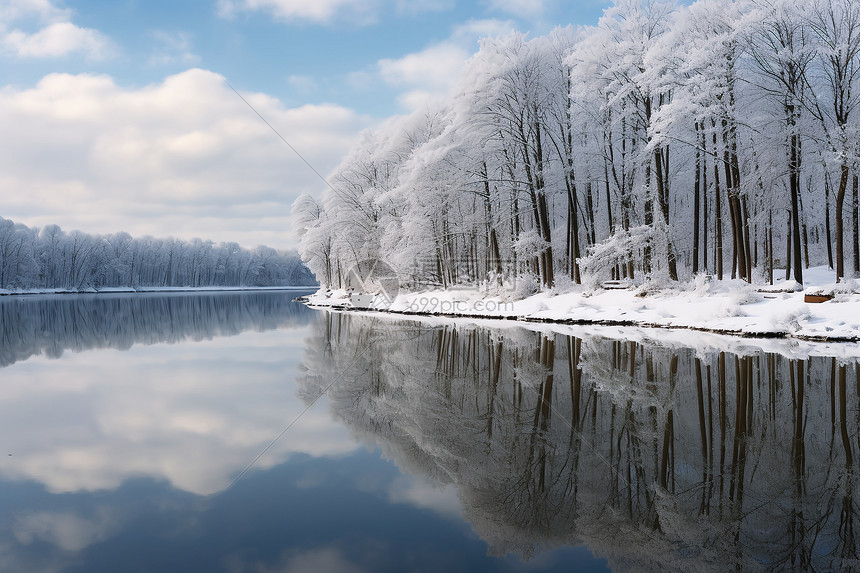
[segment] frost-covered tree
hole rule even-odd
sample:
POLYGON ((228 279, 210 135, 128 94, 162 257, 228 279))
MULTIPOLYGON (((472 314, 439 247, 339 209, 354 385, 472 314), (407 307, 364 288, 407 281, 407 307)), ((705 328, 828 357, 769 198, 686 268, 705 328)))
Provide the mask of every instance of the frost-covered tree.
POLYGON ((801 250, 801 188, 803 157, 803 143, 802 122, 804 109, 810 96, 807 89, 807 78, 810 65, 814 58, 811 32, 805 3, 794 0, 767 0, 749 15, 747 51, 756 65, 759 72, 756 76, 758 87, 782 109, 781 125, 785 142, 790 203, 790 227, 791 247, 793 254, 791 258, 795 277, 798 283, 803 283, 803 260, 801 250))
POLYGON ((858 272, 857 223, 857 161, 859 132, 855 110, 858 104, 857 92, 860 82, 860 3, 855 0, 818 0, 809 16, 811 29, 818 41, 817 51, 818 69, 827 81, 813 83, 822 87, 816 98, 812 98, 812 110, 824 129, 827 145, 839 169, 839 182, 836 190, 835 217, 836 269, 837 281, 845 278, 844 219, 844 204, 852 167, 855 171, 854 180, 853 218, 854 272, 858 272))
POLYGON ((804 267, 831 262, 831 221, 836 220, 836 276, 844 277, 846 222, 851 220, 855 268, 860 266, 858 238, 858 148, 855 86, 859 48, 856 0, 732 0, 699 0, 688 5, 656 0, 617 0, 593 28, 560 28, 532 39, 516 32, 484 40, 465 66, 449 97, 406 116, 393 118, 365 137, 332 174, 331 186, 313 206, 303 197, 297 205, 305 259, 318 262, 328 284, 341 284, 347 270, 367 260, 387 260, 410 285, 500 284, 499 277, 529 275, 545 289, 564 281, 597 283, 606 278, 672 282, 702 271, 745 280, 771 280, 778 266, 802 284, 804 267))
POLYGON ((243 249, 237 243, 223 243, 217 246, 197 238, 189 242, 176 239, 133 238, 127 233, 121 232, 105 236, 91 235, 78 231, 66 233, 56 225, 49 225, 38 231, 0 217, 0 290, 62 289, 69 290, 84 290, 108 287, 168 287, 315 285, 314 277, 295 252, 279 252, 267 247, 259 247, 254 250, 243 249))

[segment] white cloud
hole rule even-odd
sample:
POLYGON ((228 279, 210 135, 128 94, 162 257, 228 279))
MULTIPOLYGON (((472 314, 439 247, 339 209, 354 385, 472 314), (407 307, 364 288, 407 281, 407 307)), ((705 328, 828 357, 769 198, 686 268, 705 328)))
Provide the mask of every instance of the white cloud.
POLYGON ((44 23, 52 23, 64 21, 68 21, 71 16, 71 12, 66 9, 62 9, 58 7, 50 0, 4 0, 0 5, 0 23, 6 23, 26 18, 35 18, 44 23))
MULTIPOLYGON (((125 230, 134 235, 193 237, 235 241, 250 247, 260 244, 291 247, 289 213, 292 200, 304 191, 317 192, 325 185, 226 84, 221 76, 199 68, 171 76, 159 84, 132 89, 117 86, 109 76, 51 74, 29 90, 0 89, 0 131, 17 135, 0 141, 0 214, 33 227, 56 223, 64 228, 103 233, 125 230)), ((258 93, 243 96, 322 174, 334 168, 369 121, 346 108, 327 104, 285 108, 277 99, 258 93)))
POLYGON ((442 43, 430 47, 420 52, 409 54, 397 60, 387 59, 381 60, 378 65, 382 78, 387 82, 394 85, 423 84, 432 87, 443 87, 448 85, 450 81, 451 70, 460 67, 469 54, 464 48, 450 43, 442 43))
POLYGON ((116 49, 107 37, 96 29, 80 27, 71 22, 72 13, 68 10, 59 8, 48 0, 8 0, 0 5, 0 45, 5 53, 21 58, 55 58, 76 54, 80 54, 91 59, 102 59, 110 56, 116 49), (19 26, 9 30, 10 24, 23 22, 30 24, 38 24, 33 31, 24 31, 19 26))
POLYGON ((348 19, 360 23, 367 23, 375 19, 378 3, 371 0, 219 0, 217 5, 219 15, 228 18, 233 17, 237 12, 248 11, 259 11, 267 13, 277 20, 289 21, 298 20, 306 20, 321 23, 325 23, 338 19, 348 19))
POLYGON ((200 61, 200 57, 193 53, 191 36, 185 32, 178 32, 156 31, 152 35, 155 44, 151 55, 148 61, 149 66, 181 65, 179 66, 189 67, 197 65, 200 61))
POLYGON ((408 110, 416 109, 430 100, 446 96, 456 81, 466 61, 477 49, 477 40, 484 37, 498 35, 510 31, 515 26, 509 21, 489 19, 469 21, 455 28, 449 38, 442 42, 430 46, 419 52, 412 53, 398 59, 382 59, 377 64, 377 72, 382 80, 389 85, 404 90, 399 99, 401 106, 408 110))
POLYGON ((21 58, 43 58, 60 57, 75 53, 80 53, 91 59, 102 59, 108 55, 110 43, 106 36, 93 29, 81 28, 69 22, 60 22, 48 26, 32 34, 28 34, 18 29, 6 33, 2 40, 5 50, 21 58))

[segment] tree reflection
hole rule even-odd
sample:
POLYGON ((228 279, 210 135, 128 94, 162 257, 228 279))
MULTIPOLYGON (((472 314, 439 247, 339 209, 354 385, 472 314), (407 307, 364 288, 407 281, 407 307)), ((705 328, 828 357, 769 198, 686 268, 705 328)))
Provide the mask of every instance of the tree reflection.
POLYGON ((249 330, 268 330, 292 324, 303 325, 311 321, 315 313, 303 305, 291 303, 294 294, 287 292, 234 292, 230 293, 116 294, 21 297, 0 297, 0 368, 43 353, 52 358, 60 357, 66 349, 77 352, 97 348, 127 349, 136 344, 173 343, 188 339, 200 340, 233 335, 249 330))
POLYGON ((860 382, 857 365, 835 364, 828 358, 801 359, 766 353, 744 355, 664 348, 659 345, 513 329, 492 331, 467 325, 434 326, 352 315, 327 314, 318 341, 309 343, 301 392, 310 401, 357 356, 363 356, 344 381, 328 390, 333 413, 357 433, 371 436, 403 468, 458 487, 465 515, 495 555, 513 552, 528 557, 553 546, 583 544, 618 568, 688 570, 696 564, 706 569, 845 569, 859 566, 854 528, 857 517, 854 443, 860 443, 860 382), (848 372, 854 371, 855 384, 848 384, 848 372))

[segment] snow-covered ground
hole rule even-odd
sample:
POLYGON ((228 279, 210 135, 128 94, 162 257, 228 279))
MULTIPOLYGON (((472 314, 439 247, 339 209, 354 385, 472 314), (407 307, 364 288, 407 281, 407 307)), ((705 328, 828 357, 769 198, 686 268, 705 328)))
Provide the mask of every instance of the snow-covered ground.
POLYGON ((347 291, 319 291, 307 299, 311 306, 354 308, 366 307, 404 314, 501 318, 520 321, 655 327, 696 330, 749 337, 783 337, 809 341, 860 342, 860 280, 836 284, 834 272, 825 266, 804 270, 805 289, 800 290, 794 281, 777 280, 774 285, 750 284, 737 280, 710 280, 702 276, 673 288, 657 289, 638 287, 588 290, 581 287, 573 287, 565 292, 546 291, 518 300, 503 292, 493 294, 479 290, 436 290, 398 294, 391 304, 378 297, 368 306, 367 300, 353 304, 347 291), (822 303, 805 303, 805 294, 832 294, 832 299, 822 303))

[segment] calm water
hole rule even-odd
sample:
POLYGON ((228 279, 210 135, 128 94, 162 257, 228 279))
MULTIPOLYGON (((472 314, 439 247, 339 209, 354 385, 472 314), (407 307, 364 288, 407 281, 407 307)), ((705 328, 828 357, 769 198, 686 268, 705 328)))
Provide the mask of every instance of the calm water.
POLYGON ((824 570, 856 568, 860 426, 857 366, 826 357, 798 359, 786 343, 784 352, 720 352, 719 346, 688 348, 664 340, 631 342, 615 332, 563 334, 319 312, 291 302, 296 292, 0 298, 0 564, 2 571, 221 571, 230 572, 727 570, 824 570))

